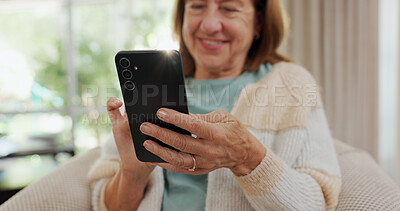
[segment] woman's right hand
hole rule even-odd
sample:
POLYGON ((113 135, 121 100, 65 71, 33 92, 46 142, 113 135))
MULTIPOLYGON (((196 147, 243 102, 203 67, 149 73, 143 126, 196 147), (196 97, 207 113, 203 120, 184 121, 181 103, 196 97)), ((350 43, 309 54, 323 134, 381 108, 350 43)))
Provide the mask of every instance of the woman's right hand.
POLYGON ((144 190, 149 180, 149 176, 156 166, 153 164, 142 162, 137 159, 129 126, 128 120, 126 114, 122 115, 119 109, 123 103, 115 97, 110 97, 107 102, 107 110, 112 126, 112 130, 115 141, 121 160, 121 168, 107 184, 105 189, 104 202, 109 210, 119 210, 123 209, 136 210, 144 194, 144 190))
POLYGON ((133 141, 130 130, 128 120, 126 114, 122 115, 119 109, 123 104, 119 99, 115 97, 110 97, 107 102, 107 110, 112 126, 112 130, 113 134, 122 163, 121 169, 125 172, 130 173, 135 173, 139 171, 145 175, 149 175, 152 171, 154 169, 155 165, 139 161, 136 156, 134 148, 133 141))

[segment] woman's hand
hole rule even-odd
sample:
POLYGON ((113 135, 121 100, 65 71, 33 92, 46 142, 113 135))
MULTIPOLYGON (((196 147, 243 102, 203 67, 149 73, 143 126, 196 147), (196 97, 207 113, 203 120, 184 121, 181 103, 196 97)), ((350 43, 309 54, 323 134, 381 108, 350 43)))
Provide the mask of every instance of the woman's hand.
POLYGON ((106 185, 104 196, 104 202, 108 210, 137 210, 138 207, 143 197, 145 188, 149 180, 149 176, 155 167, 156 166, 150 163, 145 163, 138 160, 135 153, 133 142, 129 126, 128 120, 126 115, 121 115, 119 109, 122 105, 121 101, 114 97, 111 97, 107 102, 107 110, 112 126, 112 130, 117 147, 121 160, 121 168, 106 185))
POLYGON ((219 110, 204 115, 184 114, 171 109, 162 108, 157 112, 157 116, 164 121, 186 130, 197 136, 196 138, 188 135, 183 135, 147 122, 142 124, 140 128, 142 132, 159 140, 181 151, 177 152, 171 149, 161 146, 155 142, 148 140, 144 143, 144 147, 169 163, 159 163, 157 165, 175 172, 191 174, 205 174, 219 168, 229 168, 235 175, 239 176, 246 175, 256 168, 264 157, 267 149, 231 114, 223 110, 219 110), (196 168, 194 172, 187 170, 193 167, 194 163, 192 155, 196 158, 196 168))
POLYGON ((124 104, 115 97, 111 97, 107 102, 107 109, 109 117, 111 121, 113 134, 117 147, 121 160, 122 168, 121 168, 124 172, 132 174, 137 174, 139 170, 142 175, 147 177, 151 173, 155 166, 154 164, 142 162, 137 159, 129 126, 128 120, 126 115, 121 115, 119 108, 124 104))

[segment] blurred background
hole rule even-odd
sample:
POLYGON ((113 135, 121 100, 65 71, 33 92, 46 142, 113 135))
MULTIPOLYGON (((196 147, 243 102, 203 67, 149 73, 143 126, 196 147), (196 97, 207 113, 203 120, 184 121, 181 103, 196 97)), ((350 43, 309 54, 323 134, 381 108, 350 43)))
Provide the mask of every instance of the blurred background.
MULTIPOLYGON (((73 156, 85 152, 102 144, 110 136, 111 127, 106 111, 106 100, 111 96, 121 97, 113 57, 120 49, 177 49, 178 45, 171 37, 171 17, 174 0, 1 0, 0 5, 0 203, 11 195, 40 178, 73 156)), ((320 84, 333 137, 369 152, 389 175, 400 184, 400 155, 399 132, 400 127, 399 80, 399 48, 400 6, 398 0, 283 0, 291 21, 290 32, 281 50, 310 71, 320 84)))

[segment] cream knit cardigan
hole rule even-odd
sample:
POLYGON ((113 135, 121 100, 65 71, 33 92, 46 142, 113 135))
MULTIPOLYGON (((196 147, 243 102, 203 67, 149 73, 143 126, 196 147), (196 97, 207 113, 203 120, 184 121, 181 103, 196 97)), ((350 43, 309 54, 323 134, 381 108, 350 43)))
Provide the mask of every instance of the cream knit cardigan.
MULTIPOLYGON (((230 170, 225 168, 214 170, 208 174, 208 181, 205 211, 258 210, 334 210, 338 203, 338 198, 341 187, 340 171, 332 139, 322 105, 316 82, 307 70, 295 64, 282 62, 274 65, 271 71, 264 77, 256 83, 246 85, 242 90, 231 112, 236 117, 243 123, 246 127, 267 149, 266 155, 258 166, 250 174, 243 176, 235 176, 230 170)), ((94 210, 106 210, 104 203, 104 190, 106 182, 113 176, 120 167, 119 155, 112 137, 102 149, 102 155, 89 172, 89 178, 92 189, 92 204, 94 210)), ((156 167, 152 174, 139 209, 145 211, 157 211, 161 209, 162 198, 164 189, 164 180, 161 167, 156 167)))

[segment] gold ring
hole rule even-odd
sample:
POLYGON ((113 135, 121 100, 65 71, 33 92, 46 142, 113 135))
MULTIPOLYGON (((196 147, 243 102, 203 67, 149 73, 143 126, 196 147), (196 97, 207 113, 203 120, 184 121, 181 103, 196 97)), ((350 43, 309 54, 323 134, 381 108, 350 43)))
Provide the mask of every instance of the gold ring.
POLYGON ((188 170, 188 171, 193 172, 195 171, 196 165, 196 160, 194 155, 192 153, 192 157, 194 164, 193 162, 193 167, 189 169, 188 170))

